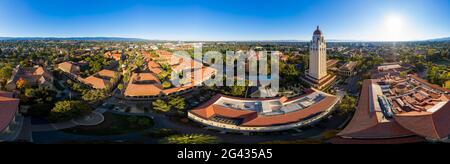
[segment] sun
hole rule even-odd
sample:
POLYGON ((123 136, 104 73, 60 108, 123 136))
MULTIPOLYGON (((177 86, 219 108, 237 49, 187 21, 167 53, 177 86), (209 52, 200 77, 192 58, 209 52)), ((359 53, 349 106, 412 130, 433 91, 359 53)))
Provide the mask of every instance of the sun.
POLYGON ((385 20, 385 24, 386 30, 390 33, 397 33, 402 31, 403 29, 403 20, 400 16, 394 15, 389 15, 391 16, 387 16, 385 20))

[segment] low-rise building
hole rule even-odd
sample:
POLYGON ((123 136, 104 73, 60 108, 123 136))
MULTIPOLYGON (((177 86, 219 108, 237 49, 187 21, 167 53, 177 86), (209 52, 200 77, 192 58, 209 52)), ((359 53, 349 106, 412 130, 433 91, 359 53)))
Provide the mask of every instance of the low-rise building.
POLYGON ((83 83, 95 89, 105 89, 113 87, 117 82, 118 80, 118 72, 104 69, 82 80, 83 83))
POLYGON ((188 112, 188 117, 193 120, 209 127, 227 131, 250 132, 268 132, 285 130, 310 125, 320 120, 331 112, 338 101, 337 97, 314 89, 310 89, 303 95, 291 98, 284 97, 268 98, 240 98, 227 96, 219 94, 204 104, 188 112))
POLYGON ((120 53, 117 51, 109 51, 104 53, 104 57, 112 59, 117 61, 121 60, 125 60, 126 59, 126 55, 124 53, 120 53))
POLYGON ((391 64, 387 65, 383 65, 378 67, 377 70, 381 72, 386 71, 392 70, 394 69, 398 69, 402 68, 402 66, 398 64, 391 64))
POLYGON ((327 60, 327 68, 331 68, 336 67, 336 66, 339 61, 334 59, 329 59, 331 60, 327 60))
POLYGON ((13 132, 14 130, 17 131, 21 129, 17 129, 17 126, 18 122, 15 118, 20 115, 18 109, 19 103, 19 99, 14 98, 14 93, 0 91, 0 142, 5 141, 10 141, 7 139, 10 139, 9 134, 13 132))
POLYGON ((449 139, 450 133, 450 97, 448 90, 435 85, 430 84, 424 80, 414 75, 410 75, 404 78, 396 77, 390 77, 393 75, 387 75, 378 79, 369 79, 364 81, 357 109, 352 119, 345 129, 338 134, 339 137, 333 140, 334 143, 400 143, 421 142, 426 140, 433 141, 445 141, 449 139))
POLYGON ((357 64, 358 63, 354 61, 350 61, 343 65, 338 69, 338 74, 342 76, 352 76, 356 74, 355 67, 356 69, 357 64))
POLYGON ((156 74, 160 74, 163 70, 161 66, 157 63, 155 61, 149 60, 147 64, 148 69, 152 72, 156 74))
POLYGON ((147 98, 158 97, 163 94, 162 89, 163 91, 163 87, 159 79, 155 74, 149 73, 133 73, 127 86, 124 92, 124 96, 128 98, 147 98))
POLYGON ((18 65, 13 71, 11 79, 7 82, 6 87, 6 89, 11 91, 16 89, 16 85, 18 80, 23 79, 21 80, 25 80, 26 84, 35 87, 43 88, 48 89, 53 89, 53 81, 54 79, 51 73, 42 67, 41 66, 29 67, 25 68, 20 65, 18 65))
POLYGON ((66 62, 65 62, 58 64, 58 69, 59 69, 64 72, 68 74, 74 75, 78 75, 80 72, 80 67, 77 63, 69 61, 68 61, 66 62))

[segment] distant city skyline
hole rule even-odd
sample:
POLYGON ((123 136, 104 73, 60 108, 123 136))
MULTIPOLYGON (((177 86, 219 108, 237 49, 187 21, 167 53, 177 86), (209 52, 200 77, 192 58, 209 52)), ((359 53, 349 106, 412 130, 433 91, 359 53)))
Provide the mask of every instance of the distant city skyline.
POLYGON ((258 1, 219 0, 212 3, 205 0, 184 1, 180 0, 162 1, 150 0, 146 1, 134 0, 129 1, 107 0, 86 1, 88 0, 66 1, 49 0, 45 1, 33 0, 1 0, 0 5, 0 37, 117 37, 138 38, 154 40, 219 41, 283 40, 308 40, 318 24, 326 36, 326 40, 388 41, 423 40, 450 36, 450 5, 448 0, 318 0, 311 1, 297 0, 258 1))

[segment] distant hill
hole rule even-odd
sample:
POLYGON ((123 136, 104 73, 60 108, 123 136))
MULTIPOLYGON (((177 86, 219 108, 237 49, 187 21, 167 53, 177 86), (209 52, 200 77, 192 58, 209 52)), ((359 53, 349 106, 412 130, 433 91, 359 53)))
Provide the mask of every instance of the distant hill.
POLYGON ((131 38, 113 37, 0 37, 0 40, 10 40, 15 41, 34 40, 45 40, 49 41, 54 40, 61 40, 80 41, 148 41, 145 39, 135 38, 131 38))
POLYGON ((430 39, 426 41, 440 41, 438 42, 445 41, 450 41, 450 37, 444 37, 446 38, 442 38, 430 39))

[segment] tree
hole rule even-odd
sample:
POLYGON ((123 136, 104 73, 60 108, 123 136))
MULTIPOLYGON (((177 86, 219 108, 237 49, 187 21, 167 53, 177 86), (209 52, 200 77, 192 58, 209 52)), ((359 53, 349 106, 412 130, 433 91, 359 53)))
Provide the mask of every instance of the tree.
POLYGON ((30 88, 26 88, 24 92, 25 98, 32 101, 29 103, 50 103, 53 101, 53 97, 57 94, 54 91, 42 88, 36 88, 38 89, 30 88))
POLYGON ((300 74, 296 68, 295 65, 291 64, 285 64, 281 62, 280 63, 280 77, 282 81, 280 82, 283 84, 288 83, 286 84, 290 84, 297 83, 298 82, 298 78, 300 74))
POLYGON ((356 98, 346 95, 345 95, 338 107, 339 108, 341 113, 344 114, 350 113, 353 112, 356 108, 356 98))
POLYGON ((124 83, 128 83, 130 79, 130 74, 128 71, 124 73, 123 76, 123 81, 124 83))
POLYGON ((136 66, 136 67, 141 68, 143 66, 144 62, 144 60, 142 56, 140 55, 138 55, 135 60, 134 63, 136 66))
POLYGON ((161 142, 165 144, 214 144, 219 142, 218 138, 214 136, 199 134, 187 134, 183 135, 174 135, 164 138, 161 142))
POLYGON ((118 88, 121 92, 124 88, 123 84, 118 84, 117 88, 118 88))
POLYGON ((146 118, 141 118, 137 120, 137 125, 142 128, 152 127, 150 126, 152 126, 152 123, 150 119, 146 118))
POLYGON ((27 85, 27 83, 24 79, 20 78, 16 83, 16 88, 20 90, 24 89, 27 85))
POLYGON ((162 84, 163 88, 166 89, 173 87, 172 86, 172 84, 168 81, 164 81, 162 84))
POLYGON ((83 93, 82 99, 85 101, 92 102, 97 102, 102 100, 106 98, 107 96, 105 91, 103 90, 99 90, 93 89, 95 90, 89 90, 83 93))
POLYGON ((169 77, 170 74, 171 76, 171 72, 169 71, 163 70, 160 74, 159 72, 158 79, 159 77, 160 81, 164 81, 167 77, 169 77))
POLYGON ((31 98, 35 96, 35 90, 31 88, 26 88, 28 89, 25 89, 24 95, 27 97, 31 98))
POLYGON ((407 72, 405 71, 403 71, 399 73, 399 76, 404 78, 405 76, 406 78, 407 72))
POLYGON ((50 120, 54 121, 55 122, 67 121, 90 113, 91 110, 89 106, 86 105, 86 104, 79 101, 61 101, 56 103, 54 108, 51 111, 50 116, 50 120))
POLYGON ((324 140, 328 140, 334 137, 340 132, 339 130, 331 129, 332 130, 327 130, 322 133, 321 135, 324 140))
POLYGON ((169 98, 169 105, 180 111, 184 110, 186 107, 186 103, 184 98, 180 96, 176 96, 178 97, 173 97, 169 98))
POLYGON ((233 85, 235 86, 231 86, 230 89, 230 95, 235 96, 244 96, 246 89, 246 87, 245 86, 241 86, 233 85))
POLYGON ((164 112, 168 112, 170 110, 171 106, 166 103, 165 101, 159 99, 157 100, 153 102, 152 101, 153 109, 154 109, 158 111, 164 112))
POLYGON ((13 68, 11 66, 7 65, 5 67, 4 65, 1 69, 0 67, 0 82, 1 80, 3 84, 4 83, 10 78, 11 78, 13 70, 13 68))

